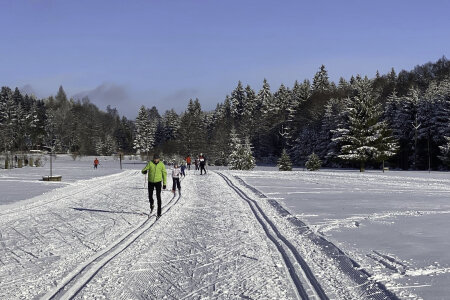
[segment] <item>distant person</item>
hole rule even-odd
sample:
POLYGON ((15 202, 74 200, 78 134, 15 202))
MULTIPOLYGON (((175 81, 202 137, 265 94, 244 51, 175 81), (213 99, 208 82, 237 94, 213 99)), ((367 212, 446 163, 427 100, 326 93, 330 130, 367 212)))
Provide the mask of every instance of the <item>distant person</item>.
POLYGON ((99 160, 96 158, 95 157, 94 164, 94 169, 98 169, 97 168, 99 164, 99 160))
POLYGON ((181 170, 178 165, 178 164, 175 163, 172 172, 172 177, 173 181, 172 192, 175 194, 177 187, 181 195, 181 189, 180 180, 181 170))
POLYGON ((186 160, 188 170, 190 170, 191 164, 191 159, 190 155, 188 155, 185 160, 186 160))
POLYGON ((205 170, 206 163, 206 159, 203 155, 202 152, 199 157, 200 170, 201 174, 199 175, 203 175, 203 170, 205 174, 206 176, 206 168, 205 170))
POLYGON ((157 219, 159 219, 161 215, 161 187, 166 190, 167 176, 167 172, 164 164, 160 160, 159 154, 155 154, 152 161, 149 162, 146 166, 141 172, 144 174, 148 174, 148 194, 150 205, 150 215, 154 208, 153 192, 156 188, 157 206, 158 204, 157 213, 157 219))
POLYGON ((185 176, 185 172, 186 166, 184 163, 180 166, 181 174, 184 178, 185 176))
POLYGON ((195 166, 195 169, 196 171, 199 170, 199 161, 197 157, 194 162, 195 166))

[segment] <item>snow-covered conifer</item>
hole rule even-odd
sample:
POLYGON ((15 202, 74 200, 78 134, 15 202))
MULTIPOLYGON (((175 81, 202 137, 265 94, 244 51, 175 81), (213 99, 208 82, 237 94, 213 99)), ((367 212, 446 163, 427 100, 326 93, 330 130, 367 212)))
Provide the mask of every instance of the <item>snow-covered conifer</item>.
POLYGON ((291 171, 292 169, 292 163, 290 158, 286 150, 287 149, 283 149, 281 156, 278 160, 278 167, 280 171, 291 171))
POLYGON ((312 171, 319 170, 322 165, 322 161, 320 159, 318 155, 313 152, 308 158, 308 159, 305 164, 305 167, 310 171, 312 171))
POLYGON ((340 126, 343 126, 345 117, 345 107, 344 100, 333 98, 331 98, 327 103, 325 107, 325 112, 323 118, 322 117, 321 133, 319 137, 318 149, 320 156, 325 159, 329 162, 336 160, 339 154, 339 145, 333 140, 334 136, 334 130, 340 126))
POLYGON ((135 132, 134 146, 133 148, 141 152, 148 153, 153 146, 155 138, 154 134, 155 136, 156 127, 154 123, 153 125, 149 119, 148 112, 145 106, 141 106, 135 124, 136 127, 135 132))
POLYGON ((314 92, 319 92, 328 91, 330 87, 330 84, 327 71, 324 65, 322 65, 319 70, 315 75, 313 81, 312 88, 314 92))
POLYGON ((258 93, 257 98, 257 102, 261 103, 262 111, 262 115, 267 115, 269 112, 272 105, 273 100, 273 96, 270 90, 270 86, 267 81, 268 80, 264 79, 263 86, 259 92, 258 93))
POLYGON ((229 145, 231 152, 228 158, 228 166, 233 170, 252 170, 255 166, 255 160, 252 154, 251 145, 248 137, 245 138, 244 145, 233 127, 230 134, 230 145, 229 145))
POLYGON ((246 97, 244 89, 242 85, 241 81, 239 81, 237 86, 233 91, 231 95, 231 109, 232 117, 233 117, 235 121, 240 122, 241 118, 242 118, 245 104, 246 97))
POLYGON ((379 120, 382 113, 381 106, 376 103, 370 80, 366 78, 362 80, 357 80, 356 84, 357 94, 353 97, 348 99, 347 104, 347 122, 338 127, 335 132, 336 136, 333 141, 340 143, 341 147, 338 157, 344 160, 360 162, 360 171, 363 172, 365 168, 365 163, 370 160, 377 160, 389 158, 394 155, 397 149, 397 145, 392 139, 387 128, 387 123, 379 120))

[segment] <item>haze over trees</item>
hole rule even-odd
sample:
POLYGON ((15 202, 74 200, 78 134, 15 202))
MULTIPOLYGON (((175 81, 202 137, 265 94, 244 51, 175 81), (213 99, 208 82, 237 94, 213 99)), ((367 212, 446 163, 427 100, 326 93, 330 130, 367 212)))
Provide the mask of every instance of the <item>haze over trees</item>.
POLYGON ((265 78, 257 91, 239 80, 236 87, 221 99, 213 111, 203 111, 199 99, 190 99, 185 111, 179 114, 173 110, 168 110, 161 115, 156 107, 149 108, 142 106, 135 121, 120 116, 117 110, 108 106, 105 112, 101 110, 86 97, 82 99, 69 99, 61 86, 56 95, 43 99, 21 93, 17 88, 2 87, 0 93, 0 151, 12 153, 51 147, 57 152, 72 153, 83 155, 110 155, 114 153, 149 153, 158 152, 166 154, 195 155, 205 152, 210 163, 225 165, 236 162, 236 153, 244 151, 251 167, 252 156, 257 162, 275 164, 284 150, 295 165, 304 165, 310 155, 314 152, 325 166, 366 168, 371 167, 379 168, 384 161, 391 167, 406 169, 448 169, 450 162, 450 62, 444 56, 438 61, 417 66, 411 71, 402 70, 398 73, 393 69, 387 74, 381 75, 378 71, 373 79, 356 75, 347 80, 341 77, 337 83, 330 82, 325 65, 320 67, 312 80, 295 81, 291 86, 284 84, 273 88, 265 78))

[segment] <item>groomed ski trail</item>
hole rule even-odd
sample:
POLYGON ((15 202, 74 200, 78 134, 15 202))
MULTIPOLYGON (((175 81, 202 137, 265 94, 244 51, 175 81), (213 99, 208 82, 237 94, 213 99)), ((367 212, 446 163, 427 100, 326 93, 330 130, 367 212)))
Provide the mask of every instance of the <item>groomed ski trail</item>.
POLYGON ((252 199, 238 187, 225 175, 219 172, 217 173, 224 179, 228 186, 234 190, 242 199, 248 203, 255 217, 263 228, 268 238, 274 243, 281 255, 297 290, 299 296, 303 299, 311 299, 309 298, 325 300, 329 299, 328 297, 310 269, 295 247, 283 236, 273 223, 263 211, 256 201, 252 199))
POLYGON ((277 249, 267 237, 246 203, 237 197, 235 192, 229 188, 219 176, 211 172, 206 175, 192 175, 192 171, 182 183, 183 198, 149 230, 142 234, 138 239, 101 269, 93 279, 76 295, 75 299, 96 298, 119 299, 256 299, 300 299, 277 249))
MULTIPOLYGON (((80 181, 26 201, 26 204, 2 212, 0 223, 0 280, 1 284, 0 299, 41 298, 62 285, 66 278, 115 245, 136 228, 140 227, 149 217, 141 213, 148 213, 147 189, 142 188, 142 176, 139 171, 130 170, 118 174, 80 181)), ((173 195, 163 194, 163 202, 167 203, 173 195)))

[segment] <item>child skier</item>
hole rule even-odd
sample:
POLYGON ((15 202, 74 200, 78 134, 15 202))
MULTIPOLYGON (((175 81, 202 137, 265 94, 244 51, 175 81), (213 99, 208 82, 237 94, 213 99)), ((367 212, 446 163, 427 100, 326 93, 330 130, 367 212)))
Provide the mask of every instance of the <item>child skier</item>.
POLYGON ((181 175, 184 177, 185 177, 185 173, 186 165, 183 163, 180 167, 181 171, 181 175))
POLYGON ((99 160, 96 158, 95 157, 94 164, 94 169, 98 169, 97 168, 99 164, 99 160))
POLYGON ((172 171, 172 175, 173 183, 172 191, 175 195, 176 190, 177 186, 180 194, 181 194, 180 177, 181 171, 177 163, 175 163, 172 171))

